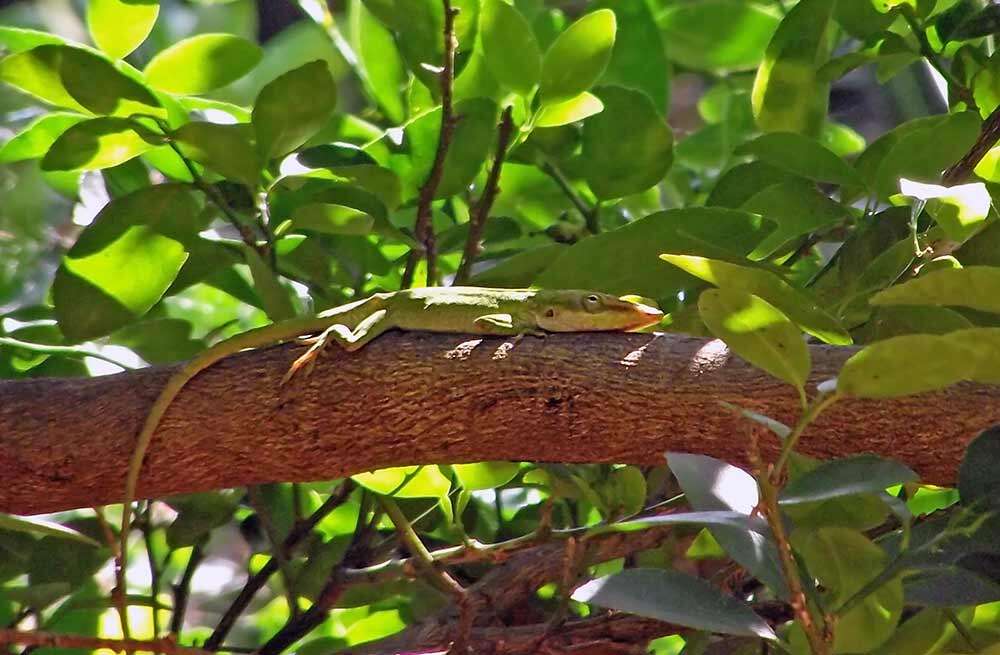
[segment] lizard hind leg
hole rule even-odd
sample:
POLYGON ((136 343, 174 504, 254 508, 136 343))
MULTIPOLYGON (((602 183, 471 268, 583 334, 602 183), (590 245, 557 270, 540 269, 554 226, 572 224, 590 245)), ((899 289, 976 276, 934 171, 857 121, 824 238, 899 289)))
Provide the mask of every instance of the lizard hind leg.
POLYGON ((385 319, 388 310, 381 309, 362 320, 353 331, 345 325, 339 323, 331 325, 320 335, 307 341, 311 345, 307 352, 295 360, 281 381, 281 385, 287 384, 295 375, 301 371, 308 376, 312 371, 317 361, 331 341, 338 343, 341 347, 350 352, 359 349, 367 343, 387 330, 391 327, 385 319))

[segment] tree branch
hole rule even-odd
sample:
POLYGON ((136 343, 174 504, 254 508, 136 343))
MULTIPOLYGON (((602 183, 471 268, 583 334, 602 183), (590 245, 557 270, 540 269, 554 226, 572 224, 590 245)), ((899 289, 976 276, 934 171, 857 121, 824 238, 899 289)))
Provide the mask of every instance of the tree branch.
POLYGON ((444 12, 444 24, 443 31, 444 45, 443 66, 439 75, 442 104, 442 117, 437 148, 429 175, 419 192, 415 229, 415 238, 422 244, 424 252, 411 251, 403 275, 402 288, 409 288, 412 284, 416 268, 422 256, 426 257, 428 285, 434 285, 437 279, 435 238, 432 221, 432 205, 444 172, 444 165, 451 142, 457 118, 453 111, 452 94, 456 45, 454 22, 458 10, 452 7, 451 0, 442 0, 444 12))
POLYGON ((166 655, 212 655, 209 651, 180 645, 168 638, 150 640, 102 638, 78 635, 60 634, 38 631, 21 631, 9 629, 0 629, 0 645, 15 644, 38 647, 74 648, 79 649, 110 649, 116 651, 141 651, 159 653, 166 655))
POLYGON ((482 194, 469 221, 469 231, 466 241, 462 259, 455 277, 455 284, 459 285, 468 281, 473 262, 482 250, 481 243, 482 235, 491 209, 499 192, 499 180, 505 158, 510 144, 514 129, 512 117, 512 106, 508 106, 504 111, 499 125, 496 154, 482 194))
POLYGON ((964 182, 983 158, 997 143, 1000 138, 1000 105, 985 119, 982 125, 979 137, 967 153, 955 164, 945 171, 942 177, 942 186, 953 186, 964 182))
MULTIPOLYGON (((240 353, 196 376, 171 406, 153 440, 140 477, 138 497, 145 498, 270 482, 332 479, 385 466, 494 460, 584 462, 661 463, 664 450, 698 452, 746 465, 745 421, 717 404, 724 400, 793 424, 799 409, 795 390, 729 355, 719 342, 678 335, 591 333, 508 340, 460 334, 388 333, 354 354, 331 348, 312 375, 281 387, 278 382, 305 346, 293 344, 240 353)), ((0 512, 29 514, 121 502, 128 460, 143 418, 174 367, 157 367, 96 378, 0 380, 0 512)), ((952 484, 966 444, 981 430, 1000 422, 1000 387, 964 383, 936 393, 885 401, 842 400, 832 407, 803 435, 801 451, 822 458, 866 451, 897 458, 916 469, 930 484, 952 484)), ((812 346, 813 384, 834 376, 855 349, 812 346)), ((768 460, 778 451, 778 444, 766 441, 761 446, 768 460)))

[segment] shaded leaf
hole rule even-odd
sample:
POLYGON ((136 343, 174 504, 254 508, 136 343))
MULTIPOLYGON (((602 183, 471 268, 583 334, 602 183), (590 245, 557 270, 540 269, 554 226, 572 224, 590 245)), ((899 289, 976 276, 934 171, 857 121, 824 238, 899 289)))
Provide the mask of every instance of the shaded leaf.
POLYGON ((656 19, 668 45, 667 56, 681 65, 698 70, 748 70, 758 66, 779 23, 779 18, 763 6, 738 0, 701 0, 697 2, 675 3, 666 6, 656 19))
POLYGON ((671 70, 667 60, 664 42, 651 11, 645 0, 599 0, 591 5, 594 9, 610 9, 616 13, 616 38, 610 61, 598 83, 604 85, 615 85, 642 92, 651 100, 658 113, 662 116, 666 115, 669 104, 671 70))
POLYGON ((30 517, 21 517, 0 513, 0 530, 6 530, 25 533, 40 536, 48 536, 76 541, 94 546, 100 546, 99 542, 84 534, 64 525, 42 519, 30 517))
POLYGON ((42 170, 92 170, 113 167, 149 151, 163 142, 163 137, 129 119, 112 117, 85 120, 69 127, 55 140, 41 161, 42 170))
POLYGON ((616 26, 615 13, 607 9, 602 9, 584 15, 560 34, 545 53, 542 64, 540 86, 540 94, 544 105, 562 102, 587 91, 602 75, 610 59, 615 40, 616 26))
POLYGON ((968 504, 982 502, 992 507, 1000 504, 1000 481, 996 474, 1000 460, 1000 427, 995 426, 981 432, 967 447, 958 472, 958 488, 963 502, 968 504))
POLYGON ((53 112, 44 115, 34 121, 23 130, 0 146, 0 163, 7 163, 42 157, 61 134, 70 127, 84 120, 84 116, 69 113, 53 112))
POLYGON ((515 7, 508 4, 503 0, 483 0, 479 21, 480 34, 486 65, 497 81, 522 95, 527 95, 539 81, 541 76, 542 56, 538 43, 527 21, 515 7))
POLYGON ((629 569, 613 575, 594 580, 578 588, 571 596, 574 600, 677 624, 718 633, 761 637, 767 639, 778 639, 766 621, 754 613, 748 604, 731 596, 725 595, 706 581, 680 572, 657 569, 629 569))
POLYGON ((192 121, 184 124, 173 133, 172 137, 178 144, 185 155, 226 177, 255 188, 259 178, 261 166, 255 149, 251 141, 252 133, 250 126, 242 124, 228 125, 196 121, 192 121))
POLYGON ((336 88, 326 62, 319 59, 289 71, 267 84, 258 94, 252 114, 252 121, 256 134, 257 149, 265 161, 285 154, 301 146, 323 126, 332 114, 336 101, 336 88))
POLYGON ((851 166, 816 140, 798 133, 777 131, 760 136, 736 149, 735 154, 752 155, 765 162, 788 172, 814 181, 845 185, 863 185, 864 181, 851 166))
POLYGON ((864 454, 827 462, 791 481, 781 492, 779 502, 788 506, 870 492, 881 492, 893 485, 915 481, 919 478, 911 469, 898 462, 873 455, 864 454))

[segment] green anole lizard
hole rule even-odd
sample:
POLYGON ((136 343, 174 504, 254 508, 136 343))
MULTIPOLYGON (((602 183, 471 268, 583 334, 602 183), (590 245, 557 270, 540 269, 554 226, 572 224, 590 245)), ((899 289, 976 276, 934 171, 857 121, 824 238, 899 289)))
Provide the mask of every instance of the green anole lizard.
POLYGON ((220 360, 245 349, 279 344, 317 333, 310 349, 293 363, 282 384, 303 368, 310 369, 326 345, 334 341, 348 351, 355 351, 388 330, 419 331, 507 336, 540 335, 551 332, 625 331, 640 329, 657 323, 663 315, 658 309, 603 293, 580 290, 541 290, 464 287, 430 287, 379 294, 326 311, 315 317, 298 318, 250 330, 215 345, 187 363, 170 377, 149 411, 138 437, 128 467, 120 537, 121 566, 124 572, 131 510, 143 461, 157 426, 174 399, 193 377, 220 360))

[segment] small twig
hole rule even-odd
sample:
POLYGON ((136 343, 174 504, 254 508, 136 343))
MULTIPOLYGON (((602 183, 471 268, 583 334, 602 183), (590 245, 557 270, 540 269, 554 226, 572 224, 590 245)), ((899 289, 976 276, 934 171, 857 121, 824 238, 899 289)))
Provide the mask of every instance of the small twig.
POLYGON ((572 187, 570 183, 559 169, 550 162, 546 161, 541 166, 542 171, 552 178, 585 220, 590 231, 596 234, 600 227, 596 223, 596 211, 586 203, 572 187))
POLYGON ((903 5, 901 9, 901 13, 919 42, 920 48, 920 53, 937 72, 943 77, 959 99, 967 104, 968 108, 978 112, 978 106, 971 91, 957 79, 940 59, 939 54, 932 47, 924 29, 917 20, 910 7, 903 5))
POLYGON ((93 507, 96 516, 106 543, 113 555, 115 565, 114 570, 116 581, 115 588, 110 592, 118 613, 123 637, 127 640, 131 638, 131 633, 128 616, 128 605, 126 597, 127 591, 122 551, 112 529, 100 507, 93 507))
POLYGON ((385 513, 389 516, 395 527, 400 540, 404 543, 414 556, 414 563, 428 575, 429 582, 440 591, 451 596, 460 601, 464 598, 465 592, 459 583, 447 572, 438 566, 433 556, 419 538, 410 522, 394 500, 386 496, 378 496, 377 500, 385 513))
POLYGON ((469 230, 462 259, 455 277, 454 284, 459 285, 467 282, 474 261, 482 250, 481 241, 487 219, 497 196, 500 192, 499 185, 500 176, 505 158, 512 139, 514 128, 512 116, 512 106, 508 106, 504 111, 499 125, 496 154, 482 194, 469 221, 469 230))
POLYGON ((152 624, 154 637, 159 637, 161 630, 157 600, 161 587, 161 570, 160 565, 156 560, 152 540, 152 522, 151 515, 152 501, 148 501, 142 522, 140 526, 146 552, 151 579, 150 588, 153 601, 152 624))
MULTIPOLYGON (((205 643, 205 648, 212 651, 218 650, 239 617, 248 606, 256 593, 279 568, 278 561, 273 555, 254 575, 249 578, 243 588, 223 615, 216 627, 205 643)), ((354 488, 350 481, 344 481, 328 499, 306 519, 295 524, 284 539, 281 548, 285 556, 290 556, 294 550, 312 531, 321 520, 347 500, 354 488)))
POLYGON ((423 247, 423 253, 416 250, 411 251, 404 272, 401 285, 403 289, 412 286, 417 265, 422 257, 426 257, 427 265, 427 282, 429 286, 436 283, 437 275, 436 264, 437 254, 432 222, 432 204, 443 176, 446 157, 451 143, 457 119, 453 113, 452 91, 453 87, 456 41, 454 30, 454 23, 458 10, 452 7, 451 0, 442 0, 444 11, 444 25, 443 29, 444 45, 443 66, 439 75, 442 104, 442 115, 437 148, 431 169, 427 179, 419 191, 417 212, 414 231, 416 239, 423 247))
POLYGON ((980 134, 976 141, 967 153, 955 164, 945 171, 942 177, 942 186, 952 186, 962 183, 990 150, 995 146, 1000 138, 1000 105, 985 119, 982 125, 980 134))
POLYGON ((790 604, 808 642, 812 655, 828 655, 830 648, 825 633, 825 628, 814 618, 805 595, 797 564, 788 539, 777 502, 777 488, 771 483, 777 469, 773 466, 766 470, 760 453, 758 429, 754 428, 750 432, 749 456, 760 493, 760 502, 758 507, 766 520, 774 537, 783 573, 789 590, 790 604))
POLYGON ((188 601, 190 594, 191 583, 194 573, 204 556, 203 543, 198 543, 193 548, 184 571, 180 580, 173 588, 173 609, 168 633, 174 638, 179 634, 183 626, 188 601))
POLYGON ((278 534, 265 501, 258 486, 251 486, 246 489, 250 505, 254 509, 267 537, 272 555, 272 559, 276 560, 283 579, 290 615, 294 618, 299 612, 294 576, 293 576, 283 543, 278 534))
POLYGON ((67 356, 81 358, 89 357, 106 362, 126 370, 130 370, 134 367, 113 358, 94 351, 74 346, 63 346, 43 344, 23 341, 9 337, 0 337, 0 346, 5 346, 43 354, 67 356))
POLYGON ((34 647, 47 647, 85 649, 89 650, 104 649, 133 652, 140 651, 159 653, 166 655, 209 655, 208 651, 197 648, 180 645, 169 638, 150 640, 101 638, 87 636, 34 631, 23 631, 8 629, 0 629, 0 645, 19 644, 34 647))

